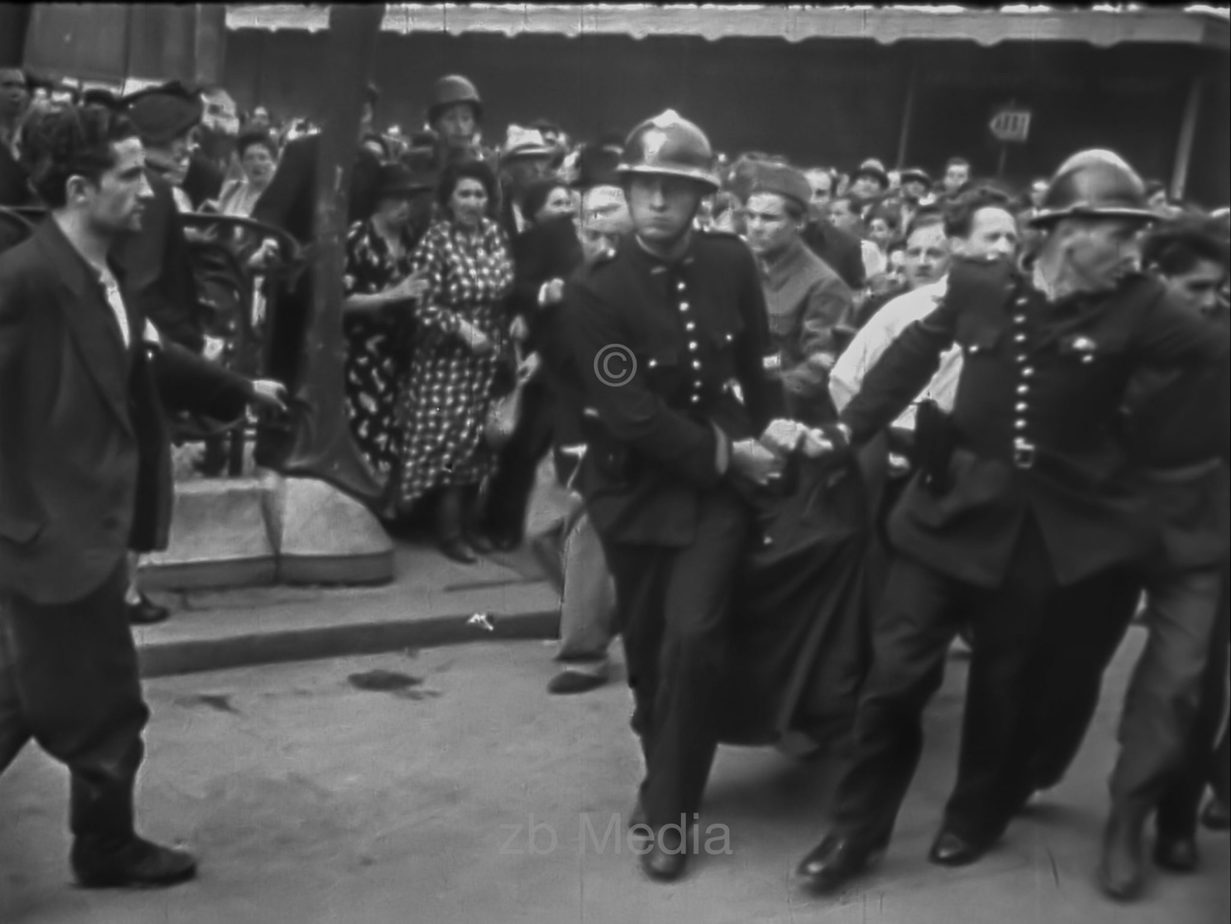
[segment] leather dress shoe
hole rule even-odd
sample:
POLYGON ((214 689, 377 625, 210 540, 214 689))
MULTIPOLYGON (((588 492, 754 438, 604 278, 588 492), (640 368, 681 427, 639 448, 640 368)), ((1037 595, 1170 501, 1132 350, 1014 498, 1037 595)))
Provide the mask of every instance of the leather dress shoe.
POLYGON ((677 825, 667 825, 655 832, 650 847, 639 858, 642 868, 650 878, 660 881, 669 881, 677 879, 685 870, 687 863, 687 846, 677 825))
POLYGON ((991 846, 990 844, 968 840, 949 828, 942 828, 935 838, 928 855, 929 862, 943 866, 956 867, 972 864, 981 858, 991 846))
POLYGON ((129 623, 135 625, 147 625, 159 623, 167 619, 171 613, 168 608, 154 603, 144 593, 140 593, 138 602, 125 604, 129 623))
POLYGON ((473 564, 477 561, 477 557, 465 540, 460 537, 456 537, 439 541, 439 549, 448 559, 464 564, 473 564))
POLYGON ((1122 901, 1132 901, 1140 895, 1144 883, 1143 856, 1143 830, 1145 813, 1137 809, 1113 809, 1105 828, 1102 859, 1099 870, 1099 878, 1102 889, 1111 898, 1122 901))
POLYGON ((1231 827, 1231 813, 1229 813, 1228 803, 1222 798, 1214 796, 1207 804, 1201 815, 1201 824, 1209 830, 1224 831, 1231 827))
POLYGON ((1153 856, 1156 866, 1174 873, 1193 873, 1199 865, 1199 856, 1195 836, 1166 836, 1159 834, 1156 839, 1153 856))
POLYGON ((848 838, 831 834, 825 836, 817 846, 801 861, 796 870, 796 874, 806 888, 819 893, 835 891, 863 871, 878 858, 883 848, 861 848, 848 838))
POLYGON ((169 886, 192 879, 197 871, 196 861, 188 851, 160 846, 134 835, 114 845, 86 837, 79 837, 74 841, 70 854, 70 863, 78 883, 84 888, 153 888, 169 886))
POLYGON ((467 544, 473 551, 480 555, 490 555, 494 548, 493 543, 485 536, 479 532, 475 531, 466 533, 464 537, 467 544))
POLYGON ((562 695, 583 693, 604 685, 606 681, 603 677, 590 673, 566 669, 555 675, 549 682, 547 689, 549 693, 562 695))

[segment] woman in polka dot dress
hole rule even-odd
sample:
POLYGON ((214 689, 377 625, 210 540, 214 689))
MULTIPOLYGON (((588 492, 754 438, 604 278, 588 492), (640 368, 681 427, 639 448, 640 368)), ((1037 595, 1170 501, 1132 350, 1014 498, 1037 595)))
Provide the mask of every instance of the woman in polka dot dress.
POLYGON ((475 562, 475 553, 491 549, 474 531, 478 486, 495 468, 495 456, 485 444, 483 431, 497 369, 508 340, 504 300, 512 286, 513 270, 505 234, 485 213, 496 192, 496 180, 487 164, 478 161, 452 164, 443 173, 436 194, 442 217, 431 227, 411 258, 417 273, 430 284, 416 311, 418 331, 402 406, 403 434, 402 471, 398 490, 403 511, 425 496, 435 494, 437 537, 442 551, 455 561, 475 562))
POLYGON ((403 443, 397 423, 399 395, 409 361, 414 301, 427 290, 427 283, 413 274, 411 257, 416 241, 410 221, 412 199, 425 189, 405 166, 396 164, 381 166, 376 210, 370 219, 352 225, 347 235, 344 285, 343 330, 346 344, 345 379, 346 409, 352 436, 370 468, 384 482, 398 468, 398 455, 403 443))

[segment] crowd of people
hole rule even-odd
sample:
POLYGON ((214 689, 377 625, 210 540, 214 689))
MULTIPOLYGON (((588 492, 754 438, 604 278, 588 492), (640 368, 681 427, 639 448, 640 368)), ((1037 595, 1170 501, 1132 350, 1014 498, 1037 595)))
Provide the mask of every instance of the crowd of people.
MULTIPOLYGON (((1228 480, 1228 215, 1174 202, 1112 151, 1082 151, 1022 191, 975 177, 969 160, 951 157, 937 181, 921 166, 892 171, 873 158, 847 173, 762 152, 716 154, 704 130, 670 109, 621 135, 575 144, 550 121, 510 126, 499 149, 483 145, 484 103, 472 80, 453 74, 435 82, 423 131, 374 131, 379 90, 367 88, 350 175, 343 292, 346 412, 356 447, 383 489, 374 511, 394 529, 427 513, 441 553, 462 564, 528 540, 562 590, 560 662, 552 693, 580 693, 606 682, 610 640, 621 635, 645 766, 634 819, 647 835, 641 866, 656 880, 680 877, 717 744, 787 742, 843 761, 827 834, 796 871, 808 888, 831 892, 858 875, 886 848, 922 748, 921 716, 958 634, 971 654, 957 781, 929 857, 947 867, 978 861, 1030 800, 1062 779, 1090 725, 1104 671, 1136 614, 1149 633, 1126 699, 1099 876, 1108 896, 1131 900, 1145 884, 1144 825, 1156 818, 1155 864, 1179 872, 1197 867, 1196 824, 1227 828, 1228 480)), ((312 279, 301 275, 273 300, 265 376, 253 385, 215 367, 226 348, 202 307, 181 216, 200 211, 253 219, 308 246, 313 241, 319 134, 300 119, 279 127, 258 107, 225 144, 210 140, 199 93, 178 84, 36 105, 24 74, 0 69, 0 205, 40 205, 52 215, 32 237, 77 275, 117 273, 124 303, 99 298, 94 323, 151 321, 153 379, 180 403, 185 369, 220 380, 209 394, 279 403, 279 385, 297 388, 312 279)), ((24 442, 37 375, 18 359, 29 337, 55 338, 22 313, 46 274, 29 242, 0 256, 0 459, 0 587, 7 595, 0 673, 25 699, 0 687, 0 768, 31 734, 74 773, 74 867, 84 884, 165 883, 190 875, 191 859, 135 838, 130 801, 144 716, 128 643, 110 626, 117 667, 69 696, 29 690, 35 655, 63 638, 37 626, 49 608, 72 618, 133 596, 131 566, 112 556, 156 547, 157 538, 98 537, 86 558, 61 546, 63 499, 33 491, 10 441, 24 442), (46 588, 29 576, 77 554, 84 586, 46 588), (124 693, 82 705, 92 683, 124 693)), ((235 251, 255 274, 275 260, 279 243, 248 227, 235 235, 235 251)), ((287 448, 270 440, 257 456, 277 469, 287 448)), ((133 468, 126 489, 155 493, 133 468)))

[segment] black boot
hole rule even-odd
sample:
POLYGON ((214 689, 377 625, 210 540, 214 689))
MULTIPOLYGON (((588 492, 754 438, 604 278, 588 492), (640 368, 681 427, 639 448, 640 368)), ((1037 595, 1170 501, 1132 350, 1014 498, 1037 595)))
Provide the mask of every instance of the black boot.
POLYGON ((1143 845, 1145 820, 1148 812, 1137 805, 1114 805, 1108 820, 1104 836, 1102 860, 1099 871, 1100 884, 1108 896, 1121 901, 1132 901, 1140 895, 1144 879, 1143 845))
POLYGON ((84 888, 152 888, 170 886, 193 878, 196 873, 196 861, 188 852, 155 844, 134 835, 125 839, 111 842, 86 836, 76 838, 71 849, 70 862, 77 881, 84 888))
POLYGON ((437 540, 439 549, 447 557, 462 564, 474 564, 477 560, 476 555, 463 536, 463 524, 464 502, 460 488, 450 487, 444 489, 439 496, 436 511, 437 540))
POLYGON ((1160 868, 1176 873, 1190 873, 1196 871, 1199 865, 1199 855, 1195 834, 1175 835, 1158 832, 1153 856, 1156 865, 1160 868))
POLYGON ((1231 827, 1231 814, 1228 810, 1228 804, 1226 800, 1218 795, 1214 795, 1206 806, 1201 815, 1201 824, 1209 830, 1224 831, 1231 827))
POLYGON ((651 845, 638 857, 643 870, 650 878, 660 881, 672 881, 679 878, 686 869, 688 857, 687 832, 681 832, 679 825, 668 824, 653 832, 651 845))

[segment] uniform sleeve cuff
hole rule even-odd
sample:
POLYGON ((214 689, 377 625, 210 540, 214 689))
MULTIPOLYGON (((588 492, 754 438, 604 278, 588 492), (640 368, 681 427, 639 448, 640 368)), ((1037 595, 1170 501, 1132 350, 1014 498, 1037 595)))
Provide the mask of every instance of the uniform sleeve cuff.
POLYGON ((725 475, 730 465, 731 449, 731 442, 728 436, 716 424, 712 424, 715 432, 716 439, 715 468, 720 477, 725 475))

